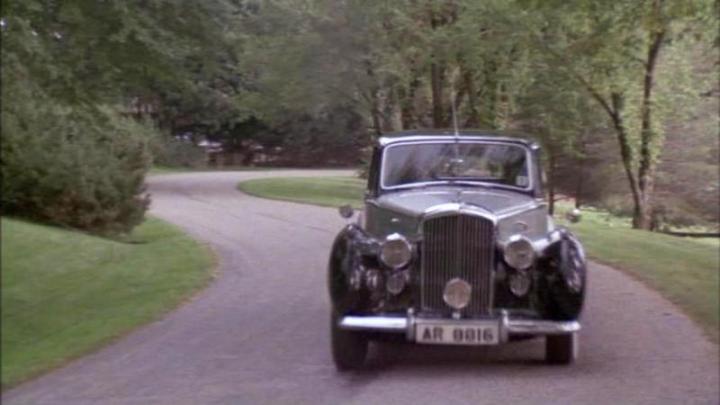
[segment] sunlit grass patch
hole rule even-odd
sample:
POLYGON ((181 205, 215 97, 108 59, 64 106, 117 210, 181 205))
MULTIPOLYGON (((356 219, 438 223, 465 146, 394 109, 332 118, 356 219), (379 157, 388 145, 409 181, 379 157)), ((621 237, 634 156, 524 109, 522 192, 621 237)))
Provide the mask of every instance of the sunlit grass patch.
POLYGON ((345 204, 349 204, 355 207, 361 207, 366 181, 361 179, 350 177, 293 177, 291 178, 278 178, 256 179, 242 182, 237 186, 243 192, 265 198, 282 200, 326 206, 337 207, 345 204))
POLYGON ((12 219, 2 218, 2 280, 1 311, 2 326, 1 355, 2 386, 5 388, 87 352, 139 325, 155 319, 161 314, 173 308, 210 279, 213 261, 210 251, 187 236, 175 227, 156 219, 149 219, 122 242, 12 219))

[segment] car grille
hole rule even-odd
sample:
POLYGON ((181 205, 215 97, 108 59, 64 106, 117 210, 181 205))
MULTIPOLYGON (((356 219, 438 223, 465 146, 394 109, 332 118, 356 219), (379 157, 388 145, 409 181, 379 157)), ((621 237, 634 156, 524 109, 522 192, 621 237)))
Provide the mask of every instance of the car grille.
POLYGON ((443 301, 443 293, 446 283, 453 278, 460 278, 468 282, 472 287, 471 302, 460 312, 465 316, 488 315, 492 306, 492 269, 494 249, 494 227, 491 221, 482 217, 467 215, 452 215, 432 218, 424 221, 420 279, 420 303, 423 311, 448 313, 453 310, 443 301))

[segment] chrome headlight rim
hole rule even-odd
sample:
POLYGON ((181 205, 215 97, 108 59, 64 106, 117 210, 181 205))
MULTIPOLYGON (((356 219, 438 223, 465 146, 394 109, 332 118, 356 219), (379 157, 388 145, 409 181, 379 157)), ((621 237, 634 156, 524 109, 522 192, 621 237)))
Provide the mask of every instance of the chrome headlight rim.
POLYGON ((517 270, 526 270, 533 266, 537 256, 535 249, 530 239, 522 235, 517 234, 511 236, 504 245, 503 250, 503 259, 509 266, 517 270), (513 250, 516 250, 520 248, 528 248, 529 255, 525 261, 518 261, 517 258, 512 256, 513 250))
POLYGON ((412 245, 406 237, 398 233, 394 233, 387 236, 386 237, 381 244, 379 251, 379 259, 381 263, 390 268, 395 269, 400 269, 408 265, 412 259, 413 251, 412 245), (400 260, 393 262, 389 256, 389 252, 387 250, 390 246, 392 244, 403 248, 403 256, 400 260))

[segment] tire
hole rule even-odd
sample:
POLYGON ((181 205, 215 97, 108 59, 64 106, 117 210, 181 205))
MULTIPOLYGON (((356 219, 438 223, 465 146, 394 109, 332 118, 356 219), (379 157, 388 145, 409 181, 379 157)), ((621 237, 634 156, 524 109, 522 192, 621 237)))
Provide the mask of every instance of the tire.
POLYGON ((343 330, 338 327, 338 317, 334 312, 331 316, 331 344, 333 360, 338 371, 356 370, 362 368, 367 355, 369 343, 368 339, 363 333, 359 332, 343 330))
POLYGON ((570 334, 550 335, 546 336, 546 359, 547 363, 565 365, 570 364, 576 361, 578 355, 579 343, 579 335, 576 333, 568 333, 570 334))

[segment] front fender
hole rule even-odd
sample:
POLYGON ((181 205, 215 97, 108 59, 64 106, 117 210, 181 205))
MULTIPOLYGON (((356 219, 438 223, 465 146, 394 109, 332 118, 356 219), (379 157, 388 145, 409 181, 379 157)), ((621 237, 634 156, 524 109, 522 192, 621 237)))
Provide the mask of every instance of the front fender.
POLYGON ((587 263, 583 247, 579 240, 566 228, 561 228, 556 231, 561 233, 559 240, 546 248, 544 259, 539 267, 542 273, 540 290, 545 309, 545 315, 555 320, 575 320, 580 316, 584 303, 587 280, 587 263))
POLYGON ((361 288, 363 273, 363 256, 372 248, 373 240, 360 228, 356 224, 351 224, 342 229, 335 239, 331 250, 328 267, 328 289, 333 309, 339 314, 345 314, 359 311, 369 305, 370 295, 366 288, 361 288))

